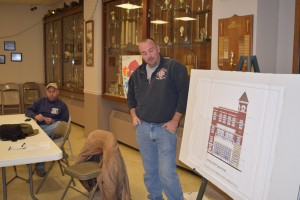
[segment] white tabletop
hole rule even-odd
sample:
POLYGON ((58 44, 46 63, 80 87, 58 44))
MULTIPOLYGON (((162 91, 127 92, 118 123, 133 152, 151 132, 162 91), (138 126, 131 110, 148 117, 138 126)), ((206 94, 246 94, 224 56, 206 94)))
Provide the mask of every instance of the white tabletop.
POLYGON ((19 114, 15 115, 0 115, 0 124, 12 124, 23 123, 28 123, 32 125, 33 129, 39 129, 39 134, 14 142, 10 141, 0 141, 0 167, 28 164, 43 162, 49 161, 58 160, 62 158, 62 151, 48 136, 37 124, 34 120, 32 120, 25 122, 26 118, 24 114, 19 114), (33 144, 44 144, 42 143, 50 144, 50 148, 35 150, 22 149, 16 150, 7 150, 12 146, 20 146, 24 143, 33 144))

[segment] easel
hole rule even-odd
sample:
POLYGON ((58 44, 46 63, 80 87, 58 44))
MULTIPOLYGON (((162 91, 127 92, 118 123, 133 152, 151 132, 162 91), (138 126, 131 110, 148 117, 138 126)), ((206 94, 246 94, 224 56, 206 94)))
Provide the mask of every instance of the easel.
MULTIPOLYGON (((237 71, 242 71, 243 65, 245 60, 247 60, 247 70, 248 72, 252 72, 252 66, 255 73, 256 72, 260 72, 256 56, 241 56, 238 63, 237 67, 237 71)), ((205 191, 208 181, 208 180, 199 174, 196 170, 197 169, 193 169, 193 172, 202 177, 202 181, 201 186, 198 193, 197 198, 196 200, 202 200, 204 195, 205 191)))
POLYGON ((252 66, 254 71, 254 72, 258 72, 258 73, 260 72, 256 56, 240 56, 239 62, 238 63, 236 72, 237 71, 242 71, 243 65, 245 60, 247 60, 247 72, 251 72, 252 70, 252 66))
POLYGON ((202 177, 202 181, 201 186, 199 189, 198 196, 197 194, 197 199, 195 200, 202 200, 204 195, 205 191, 208 181, 207 179, 200 175, 196 170, 197 169, 193 169, 193 172, 200 176, 201 177, 202 177))

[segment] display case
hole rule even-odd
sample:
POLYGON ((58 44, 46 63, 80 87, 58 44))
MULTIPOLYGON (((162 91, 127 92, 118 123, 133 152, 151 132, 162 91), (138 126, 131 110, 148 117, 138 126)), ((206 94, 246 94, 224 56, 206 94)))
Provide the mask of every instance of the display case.
POLYGON ((125 100, 128 87, 128 81, 131 74, 142 62, 142 60, 138 50, 138 42, 145 33, 145 29, 143 29, 143 2, 140 0, 130 1, 130 3, 120 0, 104 3, 104 11, 103 11, 105 31, 104 38, 105 45, 104 54, 104 63, 105 67, 104 72, 104 96, 113 99, 125 100))
POLYGON ((51 82, 63 83, 62 82, 62 67, 61 54, 60 49, 62 45, 61 28, 61 20, 58 20, 60 19, 56 17, 51 20, 49 20, 46 24, 45 22, 44 30, 45 54, 45 71, 46 83, 51 82))
POLYGON ((84 68, 83 59, 84 61, 83 52, 83 28, 84 24, 83 15, 83 4, 75 4, 73 5, 51 11, 44 18, 44 30, 45 52, 45 76, 46 83, 51 82, 56 82, 62 90, 78 92, 82 93, 84 86, 84 68))
POLYGON ((162 1, 150 0, 134 0, 130 1, 118 0, 110 1, 103 1, 103 22, 105 33, 103 36, 104 46, 103 53, 104 51, 103 85, 104 97, 116 100, 126 101, 127 85, 128 80, 132 72, 143 62, 138 50, 138 41, 145 37, 151 37, 159 44, 162 55, 169 58, 178 60, 186 66, 190 75, 191 69, 210 69, 211 51, 212 0, 166 0, 162 1), (127 9, 121 6, 127 4, 127 9))
POLYGON ((210 69, 211 45, 211 26, 212 14, 211 10, 212 6, 212 0, 206 0, 199 1, 191 0, 183 0, 173 1, 169 0, 161 1, 150 1, 150 36, 158 42, 163 56, 178 60, 186 66, 189 76, 191 69, 210 69))

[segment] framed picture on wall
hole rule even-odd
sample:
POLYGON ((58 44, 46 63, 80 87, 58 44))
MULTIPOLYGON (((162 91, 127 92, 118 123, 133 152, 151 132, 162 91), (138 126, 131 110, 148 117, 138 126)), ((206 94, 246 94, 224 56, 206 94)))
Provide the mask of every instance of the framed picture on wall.
POLYGON ((16 50, 16 46, 14 41, 4 41, 4 50, 7 51, 15 51, 16 50))
POLYGON ((5 64, 5 55, 0 55, 0 64, 5 64))
POLYGON ((14 62, 22 62, 22 53, 11 53, 11 61, 14 62))
POLYGON ((88 20, 85 25, 86 31, 85 30, 86 34, 86 66, 93 66, 94 64, 94 39, 93 22, 94 24, 93 20, 88 20))

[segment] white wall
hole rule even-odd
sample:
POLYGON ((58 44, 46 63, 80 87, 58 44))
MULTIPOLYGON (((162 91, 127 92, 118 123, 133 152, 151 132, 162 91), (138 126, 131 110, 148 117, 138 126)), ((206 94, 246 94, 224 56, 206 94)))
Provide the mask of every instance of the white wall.
POLYGON ((94 66, 85 66, 84 71, 84 93, 87 93, 97 95, 101 95, 102 93, 102 44, 102 8, 102 1, 93 0, 89 0, 84 2, 84 19, 85 21, 92 20, 94 21, 94 66))
POLYGON ((10 82, 23 83, 29 81, 34 81, 40 83, 44 83, 44 60, 43 37, 43 24, 42 19, 50 7, 42 6, 37 6, 37 10, 33 11, 30 10, 31 6, 30 5, 8 4, 0 4, 0 55, 5 55, 6 59, 6 64, 0 64, 0 83, 10 82), (10 57, 11 51, 4 51, 4 41, 15 41, 16 45, 16 51, 12 51, 22 53, 22 62, 11 62, 10 57))
POLYGON ((276 73, 292 73, 293 55, 294 37, 295 5, 295 0, 280 0, 279 9, 279 13, 280 19, 279 17, 278 36, 278 45, 277 58, 276 73))
POLYGON ((239 15, 245 15, 254 14, 253 40, 253 55, 257 56, 260 71, 266 73, 291 73, 292 71, 293 38, 295 9, 295 0, 242 0, 238 1, 234 0, 213 0, 212 43, 212 47, 211 68, 218 70, 217 62, 218 50, 218 19, 232 17, 234 14, 239 15))

